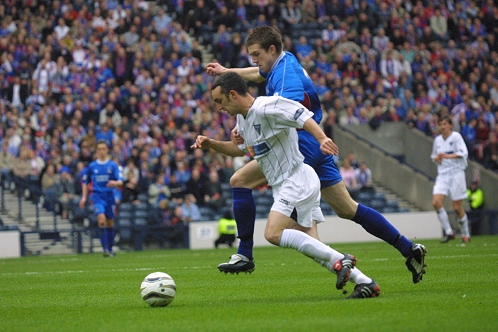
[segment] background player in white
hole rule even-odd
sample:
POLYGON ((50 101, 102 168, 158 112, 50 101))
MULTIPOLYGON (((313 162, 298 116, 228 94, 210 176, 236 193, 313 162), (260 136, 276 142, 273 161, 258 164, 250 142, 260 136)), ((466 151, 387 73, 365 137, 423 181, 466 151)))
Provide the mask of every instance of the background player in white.
POLYGON ((433 205, 436 210, 444 231, 441 241, 443 244, 455 238, 447 213, 443 205, 445 198, 449 195, 452 200, 453 206, 461 227, 462 242, 470 242, 470 236, 468 224, 468 219, 463 207, 463 201, 467 196, 467 191, 465 173, 467 166, 468 151, 461 134, 452 130, 452 119, 448 116, 442 116, 438 123, 440 134, 434 140, 431 158, 437 165, 437 175, 433 189, 433 205))
POLYGON ((380 295, 380 288, 375 281, 365 275, 355 268, 356 260, 352 255, 342 254, 319 241, 315 222, 323 222, 324 218, 320 208, 320 181, 313 168, 303 162, 304 157, 299 150, 297 132, 295 128, 303 128, 312 134, 320 144, 321 151, 326 154, 338 154, 338 149, 331 139, 327 137, 312 117, 313 113, 299 103, 277 96, 255 98, 248 93, 246 82, 236 73, 227 73, 218 77, 213 84, 211 94, 219 111, 224 111, 237 118, 237 130, 244 139, 244 143, 239 145, 231 141, 216 141, 200 135, 191 147, 200 149, 211 148, 219 152, 233 156, 241 156, 248 152, 256 159, 270 186, 272 186, 274 201, 269 214, 265 231, 265 238, 272 244, 286 248, 292 248, 313 259, 337 274, 336 288, 342 289, 351 274, 351 280, 357 284, 350 298, 361 298, 374 297, 380 295))

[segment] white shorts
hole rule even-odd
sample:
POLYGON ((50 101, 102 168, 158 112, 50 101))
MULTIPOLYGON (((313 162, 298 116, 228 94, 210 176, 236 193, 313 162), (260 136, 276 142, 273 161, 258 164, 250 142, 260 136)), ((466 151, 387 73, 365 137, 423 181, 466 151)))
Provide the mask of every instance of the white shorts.
POLYGON ((321 197, 320 190, 320 181, 314 169, 308 165, 303 163, 281 185, 272 187, 274 200, 271 210, 279 212, 290 217, 295 208, 297 212, 297 223, 304 227, 312 227, 314 219, 317 223, 324 222, 324 217, 320 207, 320 201, 321 197))
POLYGON ((465 172, 462 170, 455 173, 438 175, 435 180, 435 184, 433 188, 433 195, 438 194, 448 196, 454 201, 462 200, 467 198, 467 188, 466 183, 465 172))

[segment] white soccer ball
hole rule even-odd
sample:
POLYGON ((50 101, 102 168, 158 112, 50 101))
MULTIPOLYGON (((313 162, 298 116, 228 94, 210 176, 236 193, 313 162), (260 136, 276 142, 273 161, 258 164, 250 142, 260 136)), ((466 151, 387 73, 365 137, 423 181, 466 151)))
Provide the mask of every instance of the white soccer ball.
POLYGON ((148 304, 152 307, 164 307, 170 304, 173 300, 176 294, 176 285, 174 281, 171 276, 165 273, 161 272, 155 272, 146 276, 142 282, 140 287, 142 299, 148 304))

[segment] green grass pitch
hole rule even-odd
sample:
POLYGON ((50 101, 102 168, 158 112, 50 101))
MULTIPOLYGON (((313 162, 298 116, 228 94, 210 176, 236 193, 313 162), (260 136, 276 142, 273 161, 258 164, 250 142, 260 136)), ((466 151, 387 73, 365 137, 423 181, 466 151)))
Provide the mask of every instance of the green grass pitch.
MULTIPOLYGON (((228 260, 234 249, 204 250, 159 250, 136 252, 120 252, 116 258, 104 258, 99 254, 28 257, 0 260, 0 331, 262 331, 439 331, 498 331, 498 236, 475 236, 470 244, 462 245, 456 240, 444 245, 435 240, 421 241, 428 248, 427 273, 419 284, 414 284, 401 256, 394 248, 382 242, 353 244, 333 244, 334 249, 356 255, 359 259, 357 267, 377 281, 381 287, 381 296, 373 299, 345 300, 342 292, 335 289, 335 276, 322 267, 293 250, 271 247, 255 248, 256 271, 252 274, 226 275, 217 271, 216 264, 228 260), (176 298, 167 308, 150 308, 140 297, 140 283, 147 273, 162 271, 172 275, 177 285, 176 298)), ((353 286, 350 282, 347 287, 350 294, 353 286)))

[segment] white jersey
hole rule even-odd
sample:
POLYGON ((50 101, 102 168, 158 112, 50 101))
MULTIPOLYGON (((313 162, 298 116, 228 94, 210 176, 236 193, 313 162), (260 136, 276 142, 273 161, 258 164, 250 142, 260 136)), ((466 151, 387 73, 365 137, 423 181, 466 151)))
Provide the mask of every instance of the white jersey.
POLYGON ((239 134, 244 138, 244 144, 238 145, 242 151, 249 152, 254 159, 256 159, 270 186, 277 186, 290 176, 297 166, 303 164, 304 158, 299 150, 298 141, 298 136, 295 128, 302 128, 305 121, 312 117, 313 113, 307 109, 301 104, 285 98, 276 96, 256 98, 245 118, 241 115, 237 115, 237 126, 239 134))
POLYGON ((433 147, 431 155, 431 158, 434 162, 434 158, 440 153, 452 154, 456 154, 462 158, 451 159, 447 158, 442 159, 442 161, 437 167, 438 174, 451 174, 460 171, 465 170, 467 166, 468 151, 465 143, 460 133, 453 131, 445 140, 442 135, 438 135, 434 140, 433 147))

